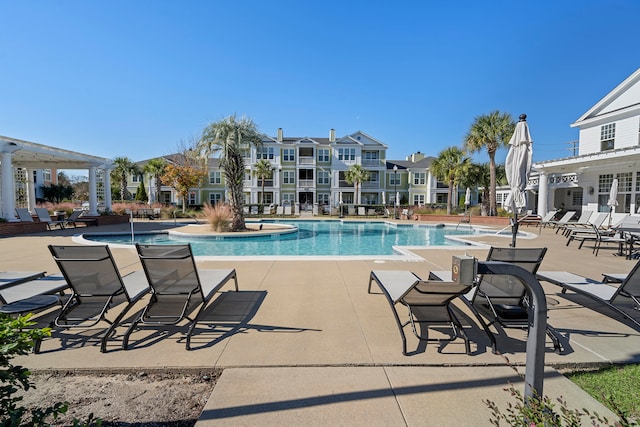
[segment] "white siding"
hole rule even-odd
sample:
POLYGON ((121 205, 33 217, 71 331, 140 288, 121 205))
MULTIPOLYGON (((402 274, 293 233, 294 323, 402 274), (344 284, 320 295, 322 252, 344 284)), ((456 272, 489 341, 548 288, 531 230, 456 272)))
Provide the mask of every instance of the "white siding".
POLYGON ((579 135, 579 155, 591 154, 600 152, 600 126, 596 126, 589 128, 581 129, 579 135))
POLYGON ((610 104, 606 105, 602 110, 597 113, 599 115, 620 110, 640 103, 640 82, 636 82, 635 84, 630 87, 625 89, 616 99, 612 100, 610 104))
POLYGON ((615 149, 630 147, 638 145, 639 117, 637 116, 624 119, 617 122, 616 123, 615 149))

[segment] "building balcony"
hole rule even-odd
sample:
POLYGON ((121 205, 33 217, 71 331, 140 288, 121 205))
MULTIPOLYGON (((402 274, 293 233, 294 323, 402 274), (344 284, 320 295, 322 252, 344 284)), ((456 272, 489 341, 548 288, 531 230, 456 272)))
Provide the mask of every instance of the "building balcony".
POLYGON ((297 186, 300 188, 311 188, 315 187, 315 180, 313 179, 299 179, 298 182, 297 186))
POLYGON ((362 162, 362 166, 365 167, 381 167, 385 165, 385 161, 378 159, 363 159, 362 162))
POLYGON ((316 164, 316 160, 315 157, 304 157, 300 156, 299 158, 298 156, 298 164, 301 165, 314 165, 316 164))
POLYGON ((380 182, 378 181, 372 181, 374 182, 367 181, 369 182, 365 182, 361 183, 361 188, 366 189, 379 189, 380 187, 380 182))

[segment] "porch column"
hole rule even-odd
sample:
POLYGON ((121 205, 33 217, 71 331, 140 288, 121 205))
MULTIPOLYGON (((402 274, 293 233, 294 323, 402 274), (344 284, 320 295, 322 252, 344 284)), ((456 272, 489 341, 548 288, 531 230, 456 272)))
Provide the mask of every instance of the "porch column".
POLYGON ((538 198, 538 215, 544 217, 548 212, 548 180, 547 173, 541 170, 539 173, 538 198))
POLYGON ((96 167, 90 167, 89 170, 89 210, 88 215, 97 216, 99 215, 97 208, 97 194, 96 171, 96 167))
POLYGON ((17 221, 15 214, 15 210, 16 206, 15 201, 15 187, 12 160, 12 153, 19 148, 16 143, 3 143, 0 160, 1 164, 0 166, 1 170, 0 174, 1 180, 1 185, 2 217, 9 221, 17 221))
POLYGON ((104 196, 105 208, 108 212, 112 212, 112 205, 111 182, 110 175, 111 169, 109 168, 104 168, 104 196))
POLYGON ((35 186, 34 177, 33 172, 34 174, 35 169, 26 169, 27 181, 27 191, 28 207, 31 212, 33 212, 36 205, 36 201, 35 186))

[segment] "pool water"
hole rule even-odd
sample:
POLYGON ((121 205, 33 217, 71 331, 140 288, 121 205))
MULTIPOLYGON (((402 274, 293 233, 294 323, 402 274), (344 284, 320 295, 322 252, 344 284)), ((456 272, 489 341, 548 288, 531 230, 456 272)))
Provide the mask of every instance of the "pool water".
MULTIPOLYGON (((446 238, 445 236, 468 235, 475 232, 467 227, 462 228, 413 224, 396 224, 380 222, 308 221, 262 221, 293 225, 299 228, 295 233, 234 237, 172 235, 168 233, 134 234, 134 242, 144 244, 170 244, 191 243, 194 255, 199 256, 274 256, 293 255, 298 256, 331 255, 341 256, 364 255, 398 255, 393 246, 460 246, 466 243, 446 238)), ((132 244, 131 234, 92 234, 84 234, 84 239, 115 244, 132 244)))

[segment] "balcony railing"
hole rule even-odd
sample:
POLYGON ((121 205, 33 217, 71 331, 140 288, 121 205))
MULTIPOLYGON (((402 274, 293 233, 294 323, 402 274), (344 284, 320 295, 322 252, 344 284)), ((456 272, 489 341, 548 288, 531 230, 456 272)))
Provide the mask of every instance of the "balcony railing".
POLYGON ((298 182, 298 187, 315 187, 315 180, 313 179, 299 179, 298 182))
POLYGON ((369 181, 361 183, 361 188, 371 189, 372 188, 380 188, 380 182, 378 181, 369 181))
POLYGON ((362 162, 362 166, 369 167, 379 167, 384 165, 383 161, 379 159, 363 159, 362 162))
POLYGON ((314 165, 316 161, 315 158, 316 157, 304 157, 300 156, 299 158, 298 156, 298 164, 303 165, 314 165))
POLYGON ((342 188, 354 188, 354 186, 353 184, 349 184, 346 180, 340 180, 339 183, 339 187, 342 188))

